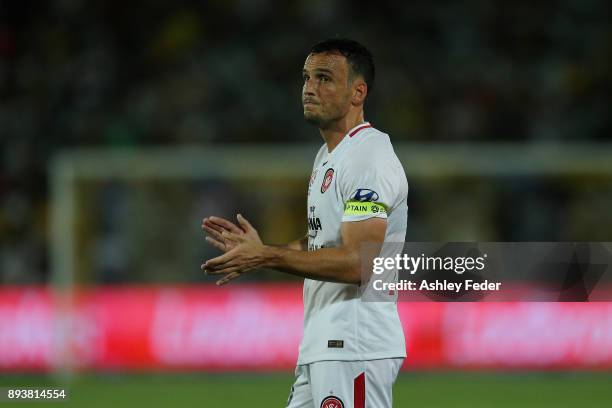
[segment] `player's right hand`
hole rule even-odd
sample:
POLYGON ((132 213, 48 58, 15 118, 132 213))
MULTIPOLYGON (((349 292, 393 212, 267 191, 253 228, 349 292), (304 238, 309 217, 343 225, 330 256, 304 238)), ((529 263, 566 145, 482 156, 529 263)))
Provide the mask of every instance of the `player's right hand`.
POLYGON ((237 214, 237 219, 239 226, 230 221, 221 217, 212 216, 202 219, 202 230, 207 233, 206 241, 210 244, 224 252, 227 252, 235 247, 237 244, 235 240, 230 240, 223 236, 223 232, 228 232, 233 233, 260 244, 263 244, 256 229, 241 214, 237 214))

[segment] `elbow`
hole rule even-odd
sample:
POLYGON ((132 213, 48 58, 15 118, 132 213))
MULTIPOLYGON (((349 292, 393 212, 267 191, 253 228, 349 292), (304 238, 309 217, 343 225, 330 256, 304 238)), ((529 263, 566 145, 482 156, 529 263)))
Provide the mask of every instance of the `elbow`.
POLYGON ((362 276, 361 269, 358 265, 357 267, 350 268, 346 276, 346 283, 352 284, 361 285, 362 276))

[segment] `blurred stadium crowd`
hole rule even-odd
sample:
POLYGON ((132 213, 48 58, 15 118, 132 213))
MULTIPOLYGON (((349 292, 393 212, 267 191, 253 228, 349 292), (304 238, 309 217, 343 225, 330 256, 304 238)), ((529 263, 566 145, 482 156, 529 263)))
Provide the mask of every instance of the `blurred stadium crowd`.
POLYGON ((0 176, 0 282, 41 282, 47 280, 48 220, 49 196, 47 165, 54 152, 66 147, 244 143, 270 143, 319 142, 316 132, 302 122, 300 102, 301 66, 309 45, 334 35, 353 37, 374 50, 379 76, 367 109, 369 119, 392 135, 394 142, 525 142, 546 140, 603 142, 612 136, 612 31, 609 2, 604 0, 522 1, 497 3, 486 1, 403 2, 357 2, 322 0, 287 2, 252 0, 190 2, 57 0, 52 2, 10 1, 0 3, 0 146, 2 157, 0 176))

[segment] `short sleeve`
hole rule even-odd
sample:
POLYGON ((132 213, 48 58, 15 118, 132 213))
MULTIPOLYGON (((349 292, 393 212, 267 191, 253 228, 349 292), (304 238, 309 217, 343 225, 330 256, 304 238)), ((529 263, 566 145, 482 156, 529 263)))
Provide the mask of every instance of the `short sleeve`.
POLYGON ((340 192, 344 206, 342 221, 359 221, 371 218, 387 218, 387 213, 396 203, 400 193, 400 187, 398 169, 394 167, 394 156, 391 148, 389 154, 386 149, 382 146, 370 142, 364 144, 357 149, 354 154, 346 158, 347 162, 343 167, 339 179, 340 192))

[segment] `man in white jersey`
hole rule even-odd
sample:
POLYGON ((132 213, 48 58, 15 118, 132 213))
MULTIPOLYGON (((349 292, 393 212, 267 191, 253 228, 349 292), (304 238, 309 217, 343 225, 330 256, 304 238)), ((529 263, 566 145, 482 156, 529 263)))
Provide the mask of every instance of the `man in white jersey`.
POLYGON ((332 39, 315 45, 308 54, 303 69, 304 82, 302 95, 305 120, 317 126, 325 142, 316 156, 309 185, 307 206, 308 236, 282 247, 264 245, 252 225, 239 214, 237 218, 238 225, 219 217, 204 218, 202 228, 209 234, 205 240, 226 253, 201 265, 207 273, 224 275, 216 284, 223 285, 252 269, 265 267, 304 277, 304 334, 300 347, 295 380, 287 406, 293 408, 384 408, 392 406, 392 387, 406 354, 402 327, 398 316, 396 302, 366 302, 361 300, 360 288, 362 284, 360 251, 365 243, 403 242, 406 230, 408 185, 402 166, 395 154, 388 135, 377 130, 364 120, 364 102, 373 85, 375 69, 372 56, 366 48, 352 40, 332 39))

